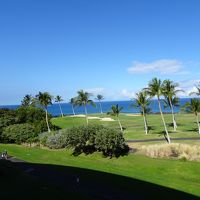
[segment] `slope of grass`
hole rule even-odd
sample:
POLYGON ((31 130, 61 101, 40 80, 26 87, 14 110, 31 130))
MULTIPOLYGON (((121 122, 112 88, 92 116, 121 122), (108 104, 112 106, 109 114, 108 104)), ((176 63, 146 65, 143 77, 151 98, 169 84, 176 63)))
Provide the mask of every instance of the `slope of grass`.
POLYGON ((77 167, 86 169, 90 169, 100 171, 111 173, 142 180, 182 191, 199 196, 200 198, 200 163, 192 162, 187 162, 175 160, 155 159, 149 158, 144 156, 132 154, 116 159, 103 158, 99 153, 95 153, 91 155, 82 155, 75 157, 71 155, 71 151, 59 150, 48 150, 35 148, 31 148, 15 145, 6 145, 0 144, 0 151, 7 149, 9 154, 17 157, 24 160, 34 163, 47 164, 51 164, 77 167))

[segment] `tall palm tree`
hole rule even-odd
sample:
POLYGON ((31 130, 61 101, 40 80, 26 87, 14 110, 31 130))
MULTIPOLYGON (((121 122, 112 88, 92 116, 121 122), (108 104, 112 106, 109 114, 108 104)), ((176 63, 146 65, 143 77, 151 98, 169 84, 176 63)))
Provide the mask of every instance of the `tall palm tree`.
POLYGON ((135 107, 140 108, 140 110, 143 116, 144 122, 145 135, 146 134, 147 134, 149 130, 148 131, 148 126, 147 122, 146 115, 150 110, 150 108, 148 107, 150 103, 150 98, 145 91, 141 91, 138 93, 136 93, 136 98, 134 98, 134 102, 135 101, 132 105, 131 103, 131 107, 135 107))
POLYGON ((162 81, 160 79, 154 78, 149 82, 149 83, 147 88, 143 89, 147 92, 148 95, 149 93, 150 97, 152 97, 156 96, 158 101, 158 104, 160 112, 164 127, 165 131, 165 132, 164 136, 168 143, 170 143, 170 139, 167 128, 163 114, 161 106, 161 102, 160 98, 162 94, 162 81))
POLYGON ((39 92, 37 96, 36 94, 36 97, 41 106, 45 109, 46 115, 46 120, 48 131, 49 133, 50 131, 50 129, 48 119, 48 115, 47 106, 52 104, 52 96, 47 92, 41 93, 43 92, 39 92))
POLYGON ((193 95, 194 94, 198 96, 200 96, 200 82, 196 85, 195 86, 197 90, 197 91, 192 92, 188 95, 193 95))
POLYGON ((21 104, 23 107, 27 107, 32 106, 33 100, 33 99, 32 95, 28 94, 27 95, 26 94, 21 102, 21 104))
POLYGON ((62 118, 63 116, 63 114, 60 102, 64 101, 63 100, 61 96, 57 95, 55 98, 55 102, 58 103, 60 110, 62 118))
POLYGON ((87 124, 88 125, 87 109, 87 105, 90 105, 95 106, 95 103, 91 100, 89 99, 92 94, 84 91, 82 90, 81 90, 77 92, 78 94, 78 96, 76 98, 76 105, 83 106, 84 106, 85 111, 85 115, 87 124))
POLYGON ((72 98, 71 98, 69 102, 71 104, 72 108, 73 115, 75 116, 75 113, 74 108, 76 105, 76 97, 72 98))
POLYGON ((172 115, 172 119, 173 123, 174 131, 176 131, 177 125, 175 118, 174 109, 174 107, 173 102, 174 104, 176 100, 177 102, 177 98, 176 97, 177 93, 183 91, 181 90, 175 89, 179 86, 178 83, 174 83, 174 82, 168 79, 167 79, 163 81, 162 86, 162 92, 165 98, 166 102, 169 106, 171 110, 172 115), (173 100, 173 98, 174 99, 174 103, 173 100))
POLYGON ((104 99, 103 95, 100 94, 99 93, 95 99, 99 101, 100 109, 101 114, 103 114, 102 109, 101 101, 104 99))
POLYGON ((106 114, 108 114, 114 116, 116 116, 117 117, 120 128, 121 131, 123 131, 123 129, 121 123, 119 119, 119 115, 121 111, 123 108, 124 107, 119 107, 119 106, 117 103, 116 105, 112 105, 111 110, 111 111, 106 114))
POLYGON ((198 132, 200 135, 200 126, 199 121, 198 114, 200 111, 200 100, 196 99, 191 99, 189 103, 188 101, 185 105, 186 109, 189 109, 187 110, 194 113, 196 117, 196 121, 198 126, 198 132))

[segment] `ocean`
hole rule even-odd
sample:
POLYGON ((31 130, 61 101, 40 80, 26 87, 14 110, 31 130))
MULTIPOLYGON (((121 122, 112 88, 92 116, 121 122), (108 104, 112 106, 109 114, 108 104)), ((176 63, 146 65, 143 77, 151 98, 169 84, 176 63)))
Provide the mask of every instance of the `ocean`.
MULTIPOLYGON (((120 112, 127 113, 139 113, 139 109, 130 107, 130 105, 134 102, 132 101, 104 101, 100 104, 102 104, 102 109, 104 113, 107 113, 110 109, 112 105, 114 105, 118 104, 118 105, 123 107, 123 110, 120 112)), ((48 107, 48 111, 51 115, 55 117, 60 115, 60 111, 59 106, 58 104, 54 104, 49 106, 48 107)), ((65 116, 66 115, 72 115, 72 109, 71 104, 67 103, 61 103, 62 110, 65 116)), ((94 102, 96 103, 96 107, 90 106, 92 105, 87 105, 88 114, 99 113, 100 111, 100 109, 99 102, 94 102)), ((159 111, 158 104, 157 100, 152 100, 150 106, 152 114, 153 113, 158 113, 159 111)), ((182 107, 186 102, 190 101, 190 98, 181 98, 180 101, 180 107, 177 107, 174 108, 174 112, 178 113, 180 110, 181 105, 182 107)), ((3 108, 16 109, 20 106, 18 105, 0 105, 0 108, 3 108)), ((84 108, 82 107, 77 107, 79 106, 75 107, 75 113, 78 114, 84 114, 84 108)), ((163 106, 163 112, 167 113, 171 112, 169 108, 166 108, 166 110, 163 106)))

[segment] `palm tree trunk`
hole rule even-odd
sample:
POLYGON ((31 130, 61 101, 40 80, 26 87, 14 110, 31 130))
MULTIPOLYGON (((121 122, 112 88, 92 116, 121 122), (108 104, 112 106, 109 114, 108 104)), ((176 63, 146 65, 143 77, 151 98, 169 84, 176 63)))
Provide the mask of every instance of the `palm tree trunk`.
POLYGON ((148 130, 148 129, 146 117, 144 110, 143 108, 143 116, 145 129, 145 133, 147 136, 148 130))
POLYGON ((49 132, 51 132, 49 127, 48 116, 47 108, 45 108, 46 116, 46 120, 48 131, 49 132))
POLYGON ((169 100, 172 114, 173 123, 174 131, 176 131, 177 125, 176 123, 175 116, 172 103, 170 97, 169 100))
POLYGON ((61 113, 62 118, 63 116, 63 114, 62 109, 60 103, 59 104, 60 111, 61 113))
POLYGON ((196 119, 198 127, 198 132, 200 135, 200 126, 198 117, 198 113, 194 114, 196 115, 196 119))
POLYGON ((118 122, 120 127, 120 129, 123 133, 123 129, 121 123, 119 119, 119 117, 116 118, 118 118, 118 122))
POLYGON ((166 137, 165 137, 168 143, 170 143, 170 139, 166 125, 164 117, 162 112, 159 96, 158 98, 158 103, 161 116, 165 130, 166 133, 166 137))
POLYGON ((84 105, 85 111, 85 115, 87 124, 88 126, 88 122, 87 111, 86 105, 84 105))
POLYGON ((72 108, 73 114, 75 116, 74 106, 72 104, 72 108))
POLYGON ((101 102, 99 100, 101 114, 103 114, 102 109, 101 102))

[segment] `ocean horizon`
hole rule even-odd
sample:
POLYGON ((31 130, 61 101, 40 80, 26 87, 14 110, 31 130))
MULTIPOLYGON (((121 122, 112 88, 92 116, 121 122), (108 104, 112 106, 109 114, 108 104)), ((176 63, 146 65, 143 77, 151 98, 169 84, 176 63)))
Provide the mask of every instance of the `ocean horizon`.
MULTIPOLYGON (((110 111, 111 106, 114 105, 118 104, 118 105, 123 107, 122 113, 138 113, 140 112, 138 108, 134 108, 129 106, 135 102, 130 100, 126 100, 124 101, 103 101, 101 102, 102 108, 103 113, 108 113, 106 112, 110 111)), ((49 113, 53 116, 55 117, 60 115, 60 110, 59 105, 54 103, 47 108, 49 113)), ((61 103, 61 107, 64 115, 71 115, 73 114, 72 109, 72 105, 69 103, 61 103)), ((96 106, 96 107, 90 106, 92 105, 87 105, 88 114, 100 113, 100 107, 99 102, 95 102, 96 106)), ((158 103, 156 99, 155 100, 151 100, 151 103, 149 107, 151 108, 151 113, 158 113, 159 111, 158 103)), ((190 101, 191 98, 180 98, 180 106, 176 107, 174 107, 174 112, 176 113, 180 112, 180 108, 187 102, 190 101)), ((74 108, 76 114, 84 114, 84 107, 82 106, 76 106, 75 109, 74 108)), ((21 105, 0 105, 0 108, 16 109, 21 105)), ((163 103, 162 104, 162 108, 164 113, 168 113, 172 111, 168 108, 164 108, 163 103)))

